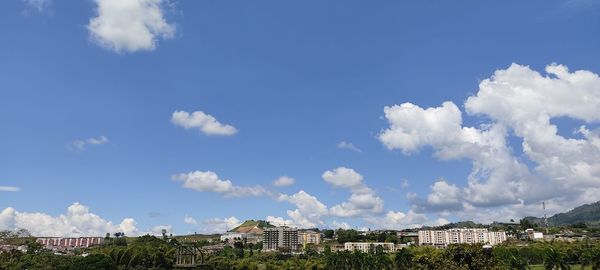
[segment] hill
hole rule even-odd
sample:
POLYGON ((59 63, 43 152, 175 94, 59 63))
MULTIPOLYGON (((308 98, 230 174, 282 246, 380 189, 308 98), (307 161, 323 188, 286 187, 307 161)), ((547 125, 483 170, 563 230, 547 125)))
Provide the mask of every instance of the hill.
MULTIPOLYGON (((548 218, 548 224, 552 226, 575 225, 584 223, 589 226, 600 226, 600 201, 594 203, 582 205, 575 208, 565 213, 559 213, 552 216, 548 218)), ((543 218, 531 217, 525 217, 524 219, 528 220, 532 223, 542 225, 543 223, 543 218)))
POLYGON ((264 228, 268 228, 275 227, 268 222, 263 220, 246 220, 240 225, 230 230, 229 232, 246 233, 262 234, 264 228))

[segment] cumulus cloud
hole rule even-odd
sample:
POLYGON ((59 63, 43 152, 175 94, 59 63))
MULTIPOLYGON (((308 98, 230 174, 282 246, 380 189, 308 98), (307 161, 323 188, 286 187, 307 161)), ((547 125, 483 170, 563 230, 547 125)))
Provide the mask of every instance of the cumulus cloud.
POLYGON ((20 188, 19 187, 11 186, 0 186, 0 192, 4 191, 5 192, 16 192, 20 191, 20 188))
POLYGON ((444 225, 449 223, 449 221, 443 218, 438 218, 435 220, 431 220, 425 215, 421 213, 418 213, 412 210, 407 211, 406 213, 398 211, 389 211, 382 217, 369 218, 365 220, 375 228, 382 229, 394 229, 399 230, 409 228, 419 228, 423 226, 439 226, 444 225))
POLYGON ((295 179, 287 176, 282 176, 274 180, 272 184, 277 187, 281 187, 293 185, 295 183, 295 179))
POLYGON ((318 225, 323 225, 322 217, 328 214, 327 207, 315 197, 302 190, 292 195, 282 194, 281 193, 277 199, 280 201, 285 201, 295 205, 297 209, 293 210, 288 210, 287 213, 297 227, 304 228, 309 228, 318 227, 318 225))
POLYGON ((52 0, 22 0, 23 2, 26 6, 28 10, 34 10, 38 12, 41 12, 45 10, 52 4, 52 0))
POLYGON ((83 151, 89 145, 103 145, 109 143, 109 139, 105 136, 101 136, 96 138, 80 139, 75 140, 69 144, 69 149, 72 150, 83 151))
POLYGON ((347 201, 341 203, 330 208, 330 213, 332 216, 343 217, 355 217, 376 214, 381 213, 384 209, 384 204, 383 200, 372 193, 353 193, 347 201))
POLYGON ((240 220, 233 216, 227 218, 212 218, 203 220, 200 230, 205 233, 222 233, 232 229, 240 225, 241 224, 240 220))
POLYGON ((176 125, 180 126, 186 129, 197 129, 203 133, 207 135, 219 135, 228 136, 236 134, 238 131, 236 128, 230 125, 222 124, 214 117, 201 111, 196 111, 191 113, 191 114, 185 111, 175 111, 172 115, 171 121, 176 125))
POLYGON ((334 216, 343 217, 349 217, 366 216, 374 214, 378 214, 382 212, 384 207, 384 203, 382 199, 376 195, 374 191, 364 184, 362 175, 350 168, 341 167, 328 171, 322 174, 322 179, 336 187, 346 188, 350 190, 351 194, 349 199, 345 202, 334 206, 330 208, 330 214, 334 216))
MULTIPOLYGON (((385 107, 384 112, 390 126, 379 134, 379 140, 390 149, 397 149, 406 154, 416 153, 424 147, 432 147, 436 157, 442 160, 469 159, 472 163, 472 170, 468 178, 468 184, 459 191, 450 185, 437 182, 432 188, 432 193, 424 201, 432 208, 446 196, 453 196, 461 192, 462 207, 509 207, 516 211, 546 199, 563 203, 565 208, 571 207, 585 199, 589 202, 600 199, 600 193, 594 192, 600 190, 600 137, 597 129, 589 128, 600 121, 600 79, 597 74, 587 71, 570 72, 567 67, 554 64, 546 67, 546 74, 541 74, 524 65, 512 64, 509 68, 496 71, 493 76, 481 82, 477 94, 468 98, 465 104, 466 112, 473 116, 483 116, 490 121, 478 127, 467 127, 462 125, 462 113, 453 102, 444 102, 441 107, 423 108, 410 103, 385 107), (559 117, 568 118, 585 123, 577 130, 581 138, 567 138, 558 134, 558 128, 551 120, 559 117), (514 156, 514 149, 509 146, 508 138, 513 135, 522 140, 523 155, 514 156)), ((449 207, 456 209, 459 204, 452 199, 449 207)))
POLYGON ((346 230, 351 229, 351 226, 346 222, 339 222, 334 220, 332 223, 332 224, 331 228, 336 229, 342 229, 346 230))
POLYGON ((337 187, 348 188, 354 188, 358 187, 362 185, 363 176, 358 173, 350 168, 340 167, 333 170, 327 171, 322 174, 322 178, 327 182, 337 187))
POLYGON ((184 219, 184 223, 192 225, 196 225, 198 224, 197 220, 192 217, 190 217, 186 215, 184 219))
POLYGON ((89 31, 91 39, 103 47, 118 52, 132 52, 144 50, 149 51, 154 50, 157 46, 159 39, 169 39, 173 37, 175 33, 175 25, 167 22, 164 16, 163 7, 166 1, 162 0, 95 0, 97 7, 97 17, 91 18, 87 27, 89 31))
POLYGON ((357 147, 352 143, 350 142, 342 141, 336 145, 338 149, 343 149, 352 151, 360 153, 363 151, 357 147))
POLYGON ((444 180, 437 181, 430 187, 431 191, 425 201, 416 196, 410 197, 409 201, 413 202, 415 208, 420 212, 432 212, 452 210, 461 210, 463 207, 463 196, 465 195, 461 189, 455 185, 447 182, 444 180))
POLYGON ((26 229, 36 236, 67 237, 90 236, 103 236, 107 233, 123 232, 127 235, 137 235, 138 231, 135 220, 131 218, 125 218, 118 224, 114 224, 89 211, 89 207, 78 203, 75 203, 68 207, 66 214, 55 217, 42 213, 33 213, 21 212, 9 207, 0 212, 0 230, 5 230, 26 229))
POLYGON ((142 233, 142 234, 147 235, 159 236, 163 234, 163 230, 168 235, 173 233, 173 229, 172 225, 156 225, 158 226, 154 226, 150 231, 142 233))
POLYGON ((272 225, 277 226, 300 227, 294 223, 294 221, 287 219, 285 219, 282 217, 268 216, 264 219, 272 225))
POLYGON ((193 171, 193 172, 177 174, 172 176, 172 180, 183 182, 183 187, 201 192, 211 192, 220 193, 227 197, 263 196, 264 195, 268 195, 269 193, 266 189, 260 186, 236 186, 229 180, 221 180, 216 173, 209 171, 193 171))

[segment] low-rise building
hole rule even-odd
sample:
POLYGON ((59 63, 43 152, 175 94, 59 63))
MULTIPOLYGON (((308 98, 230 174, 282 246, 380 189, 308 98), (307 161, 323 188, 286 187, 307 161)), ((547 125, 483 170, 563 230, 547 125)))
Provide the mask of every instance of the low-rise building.
POLYGON ((220 236, 220 240, 223 241, 230 241, 239 240, 243 240, 247 238, 247 234, 245 233, 238 233, 232 232, 228 232, 220 236))
POLYGON ((532 240, 544 240, 544 234, 541 232, 537 232, 532 229, 526 229, 525 232, 529 239, 532 240))
POLYGON ((356 251, 356 250, 367 253, 370 252, 374 252, 377 246, 382 246, 384 252, 393 252, 395 251, 395 247, 394 243, 374 242, 346 242, 344 245, 344 249, 347 251, 356 251))

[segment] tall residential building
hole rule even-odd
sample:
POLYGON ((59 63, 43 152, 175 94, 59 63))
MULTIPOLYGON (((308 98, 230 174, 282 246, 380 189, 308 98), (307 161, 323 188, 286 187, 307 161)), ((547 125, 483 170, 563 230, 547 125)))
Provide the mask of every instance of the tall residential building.
POLYGON ((506 234, 504 231, 496 232, 491 232, 484 228, 462 228, 460 229, 436 230, 422 230, 418 232, 419 236, 419 245, 446 246, 450 244, 459 244, 463 243, 472 244, 478 243, 495 245, 506 241, 506 234))
POLYGON ((277 227, 271 228, 264 229, 263 234, 263 251, 274 251, 282 249, 288 249, 294 251, 298 249, 298 230, 293 228, 285 227, 277 227))

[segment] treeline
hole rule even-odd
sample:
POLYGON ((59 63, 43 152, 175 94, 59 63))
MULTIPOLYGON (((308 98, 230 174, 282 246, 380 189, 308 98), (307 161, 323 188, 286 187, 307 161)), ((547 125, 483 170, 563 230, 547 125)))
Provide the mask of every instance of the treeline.
POLYGON ((139 237, 130 243, 128 243, 122 238, 109 239, 106 244, 100 247, 86 249, 80 249, 73 255, 59 255, 47 250, 43 249, 41 245, 35 242, 27 242, 27 253, 23 253, 19 251, 15 250, 8 252, 0 253, 0 269, 56 269, 67 270, 118 269, 173 269, 176 253, 177 241, 165 240, 156 237, 147 235, 139 237))
POLYGON ((375 249, 370 253, 354 252, 333 252, 326 250, 323 254, 318 254, 313 250, 302 255, 295 256, 283 254, 269 253, 260 253, 253 256, 247 256, 234 255, 225 251, 221 254, 209 257, 206 265, 212 269, 325 269, 339 270, 362 269, 415 269, 419 270, 434 269, 462 270, 529 269, 535 265, 547 269, 570 269, 575 265, 587 267, 596 270, 600 269, 600 243, 587 241, 572 243, 561 242, 543 243, 532 243, 527 246, 501 245, 491 249, 486 249, 481 245, 452 245, 444 249, 439 249, 425 246, 405 248, 391 254, 384 253, 382 249, 375 249))
MULTIPOLYGON (((585 269, 600 269, 600 242, 582 241, 572 243, 560 242, 537 242, 522 246, 508 243, 487 249, 480 245, 452 245, 445 249, 439 249, 424 246, 405 248, 393 253, 384 253, 382 248, 375 248, 368 253, 356 252, 332 252, 327 246, 324 252, 318 253, 316 247, 309 245, 302 255, 292 255, 288 253, 262 253, 257 246, 238 244, 227 248, 216 254, 206 256, 204 269, 331 269, 451 269, 528 269, 532 265, 542 266, 546 269, 567 269, 575 265, 588 267, 585 269)), ((76 255, 56 255, 34 242, 29 242, 27 254, 15 251, 0 253, 0 269, 121 269, 173 269, 175 265, 177 242, 170 239, 159 238, 152 236, 141 236, 130 242, 113 239, 103 246, 84 250, 78 250, 76 255), (84 252, 88 256, 81 256, 84 252)))

